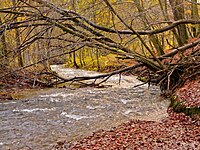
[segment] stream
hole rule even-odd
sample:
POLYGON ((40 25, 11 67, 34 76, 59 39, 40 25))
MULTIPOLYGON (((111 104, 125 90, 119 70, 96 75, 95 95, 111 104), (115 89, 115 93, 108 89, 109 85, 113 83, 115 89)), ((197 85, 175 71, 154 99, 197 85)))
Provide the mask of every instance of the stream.
MULTIPOLYGON (((103 88, 96 88, 88 87, 76 89, 72 87, 43 90, 38 91, 35 95, 31 97, 13 101, 0 101, 0 150, 6 150, 10 147, 10 150, 23 149, 30 149, 44 150, 51 149, 56 142, 65 141, 69 142, 91 134, 98 130, 105 129, 107 130, 131 119, 149 120, 154 121, 159 121, 167 116, 167 108, 169 105, 170 101, 161 97, 158 87, 145 85, 134 87, 135 85, 142 84, 133 76, 121 76, 119 85, 119 75, 112 76, 106 83, 103 83, 109 87, 103 88)), ((86 76, 96 75, 100 74, 96 72, 65 68, 61 65, 52 65, 52 70, 56 71, 61 76, 67 78, 75 76, 86 76)))

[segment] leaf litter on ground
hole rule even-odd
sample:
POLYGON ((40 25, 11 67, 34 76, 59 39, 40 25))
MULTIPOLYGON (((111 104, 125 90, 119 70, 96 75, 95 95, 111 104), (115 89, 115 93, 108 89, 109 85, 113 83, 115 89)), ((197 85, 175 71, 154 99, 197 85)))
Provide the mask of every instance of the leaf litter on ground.
POLYGON ((132 120, 126 123, 124 123, 117 127, 112 128, 112 129, 107 131, 103 130, 95 132, 90 136, 84 138, 78 141, 75 141, 71 143, 64 142, 63 144, 59 145, 60 144, 55 145, 53 149, 74 150, 121 150, 144 149, 173 149, 180 150, 185 149, 189 149, 200 150, 200 121, 194 121, 188 116, 182 113, 174 113, 170 107, 168 110, 169 116, 165 119, 160 122, 150 121, 132 120))

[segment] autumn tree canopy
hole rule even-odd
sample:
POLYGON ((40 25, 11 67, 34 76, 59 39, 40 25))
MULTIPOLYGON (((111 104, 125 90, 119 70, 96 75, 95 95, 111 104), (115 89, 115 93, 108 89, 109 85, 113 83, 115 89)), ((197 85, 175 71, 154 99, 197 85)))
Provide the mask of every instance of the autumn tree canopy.
MULTIPOLYGON (((88 0, 84 1, 78 0, 67 0, 63 1, 59 0, 3 0, 0 9, 0 63, 2 72, 1 78, 10 73, 2 71, 7 68, 12 68, 13 71, 24 69, 39 64, 43 64, 48 68, 50 64, 55 63, 59 61, 63 63, 68 62, 72 63, 74 67, 78 67, 86 65, 85 59, 90 57, 98 63, 101 56, 112 54, 120 59, 135 60, 141 65, 147 67, 144 74, 148 76, 144 81, 155 83, 159 85, 167 91, 173 91, 176 87, 181 85, 188 78, 199 74, 199 61, 200 23, 199 14, 200 4, 198 0, 155 0, 151 1, 133 0, 88 0)), ((136 67, 130 66, 115 72, 116 74, 136 67)))

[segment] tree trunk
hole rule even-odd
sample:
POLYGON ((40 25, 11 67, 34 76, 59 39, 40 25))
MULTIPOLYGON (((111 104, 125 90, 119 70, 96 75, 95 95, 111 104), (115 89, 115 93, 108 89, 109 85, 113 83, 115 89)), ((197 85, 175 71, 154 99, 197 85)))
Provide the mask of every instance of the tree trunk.
MULTIPOLYGON (((144 14, 144 9, 140 2, 140 0, 134 0, 134 1, 139 13, 141 14, 141 18, 143 22, 146 29, 150 29, 149 27, 150 25, 145 13, 144 14)), ((163 55, 164 53, 162 46, 162 45, 159 40, 157 35, 153 35, 149 36, 150 41, 152 42, 158 54, 159 55, 163 55)))
MULTIPOLYGON (((175 21, 184 19, 184 13, 183 0, 169 0, 170 4, 171 5, 174 18, 175 21)), ((183 25, 178 25, 177 29, 178 31, 178 36, 180 40, 178 40, 178 42, 179 46, 180 46, 184 45, 187 41, 188 39, 188 35, 187 31, 186 26, 185 24, 181 24, 183 25)))
MULTIPOLYGON (((79 68, 79 67, 76 61, 76 52, 72 52, 74 53, 72 54, 74 66, 77 68, 79 68)), ((76 11, 76 1, 74 0, 70 0, 72 6, 72 10, 76 11)))
MULTIPOLYGON (((3 62, 1 62, 0 61, 1 65, 5 66, 9 65, 9 61, 7 55, 8 54, 6 40, 5 36, 5 32, 3 32, 1 36, 1 40, 0 38, 2 44, 2 48, 1 52, 2 56, 0 56, 1 57, 3 58, 3 62)), ((2 21, 0 17, 0 24, 2 24, 2 21)))
MULTIPOLYGON (((16 46, 17 49, 16 50, 18 62, 18 66, 21 67, 23 67, 23 58, 22 53, 20 49, 20 42, 21 44, 20 37, 20 31, 17 27, 15 30, 16 45, 17 47, 16 46)), ((12 0, 13 6, 14 6, 14 10, 15 10, 16 4, 16 0, 12 0)), ((17 20, 15 16, 14 17, 14 21, 17 22, 17 20)))
MULTIPOLYGON (((197 5, 196 6, 197 0, 192 0, 193 3, 190 5, 192 5, 191 9, 192 8, 191 12, 192 10, 192 19, 197 20, 199 20, 200 19, 197 5)), ((194 25, 192 28, 193 36, 196 37, 199 35, 200 35, 200 24, 196 24, 198 25, 194 25)))

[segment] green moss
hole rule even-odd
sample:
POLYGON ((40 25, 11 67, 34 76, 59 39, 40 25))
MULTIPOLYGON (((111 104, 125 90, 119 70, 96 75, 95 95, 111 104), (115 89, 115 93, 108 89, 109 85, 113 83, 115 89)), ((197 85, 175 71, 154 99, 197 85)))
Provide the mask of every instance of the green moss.
POLYGON ((5 84, 0 83, 0 90, 4 88, 5 84))
POLYGON ((143 82, 147 82, 147 78, 138 76, 137 79, 143 82))
POLYGON ((172 96, 171 99, 171 105, 170 105, 173 109, 175 112, 180 113, 182 112, 189 116, 190 116, 195 120, 200 120, 200 107, 187 107, 184 105, 184 101, 180 100, 179 101, 174 98, 176 97, 172 96))

